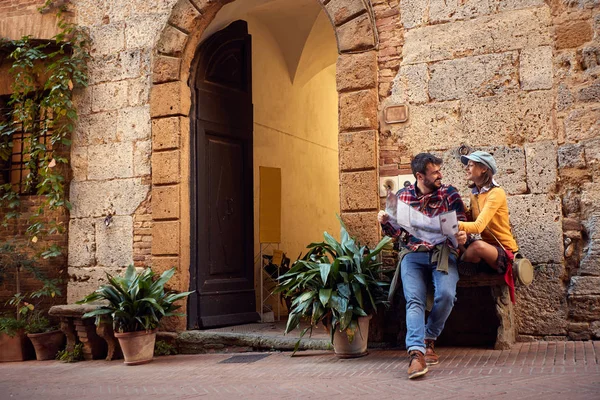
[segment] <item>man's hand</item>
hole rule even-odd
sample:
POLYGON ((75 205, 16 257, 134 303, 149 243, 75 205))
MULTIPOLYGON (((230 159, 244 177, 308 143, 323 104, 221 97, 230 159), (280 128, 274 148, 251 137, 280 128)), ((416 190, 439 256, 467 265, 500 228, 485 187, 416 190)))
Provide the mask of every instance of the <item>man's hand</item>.
POLYGON ((467 240, 467 235, 465 231, 460 231, 455 234, 455 239, 456 237, 459 246, 463 246, 466 244, 467 240))
POLYGON ((385 211, 381 210, 382 211, 379 211, 377 218, 379 223, 382 224, 386 224, 389 220, 389 216, 385 211))

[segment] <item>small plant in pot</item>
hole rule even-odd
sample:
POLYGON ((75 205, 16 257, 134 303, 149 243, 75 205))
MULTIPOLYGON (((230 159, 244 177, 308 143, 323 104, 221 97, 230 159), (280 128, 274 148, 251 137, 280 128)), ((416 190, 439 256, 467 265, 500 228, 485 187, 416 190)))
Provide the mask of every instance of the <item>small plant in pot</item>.
POLYGON ((33 311, 28 317, 25 329, 27 336, 32 343, 36 354, 37 361, 54 359, 59 351, 65 345, 65 337, 62 331, 55 325, 51 325, 49 320, 39 311, 33 311))
POLYGON ((193 292, 178 293, 164 289, 164 286, 175 273, 175 268, 165 271, 158 279, 154 280, 154 273, 149 267, 138 273, 133 265, 129 265, 123 277, 113 276, 107 273, 108 284, 104 285, 77 303, 80 304, 104 301, 96 310, 86 313, 83 317, 96 317, 96 325, 107 316, 112 317, 114 331, 122 350, 127 365, 134 365, 152 362, 157 329, 161 319, 167 316, 183 316, 184 314, 174 312, 181 307, 175 304, 176 301, 184 298, 193 292))
POLYGON ((279 285, 275 291, 292 300, 286 328, 286 334, 297 328, 302 318, 307 319, 311 325, 302 331, 294 350, 296 352, 303 336, 321 323, 329 330, 335 353, 341 357, 359 357, 367 354, 367 347, 369 320, 380 304, 386 304, 388 283, 384 279, 380 270, 382 263, 377 259, 380 252, 393 240, 385 236, 372 251, 366 246, 361 246, 356 239, 351 238, 344 223, 338 216, 341 226, 341 243, 325 231, 324 242, 309 244, 307 254, 295 262, 291 269, 279 278, 279 285))

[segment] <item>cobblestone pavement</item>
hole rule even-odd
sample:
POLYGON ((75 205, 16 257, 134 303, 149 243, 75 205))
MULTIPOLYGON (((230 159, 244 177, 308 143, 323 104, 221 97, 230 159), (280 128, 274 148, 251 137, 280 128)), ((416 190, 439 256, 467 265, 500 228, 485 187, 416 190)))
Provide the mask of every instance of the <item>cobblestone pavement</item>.
POLYGON ((149 364, 137 366, 124 366, 121 361, 93 361, 65 364, 54 361, 9 363, 0 364, 0 399, 103 399, 164 398, 188 399, 199 398, 229 399, 362 398, 391 399, 413 398, 436 399, 600 399, 600 341, 589 342, 549 342, 519 343, 509 351, 502 351, 468 348, 439 348, 441 364, 430 367, 430 372, 421 379, 409 381, 406 374, 407 361, 404 350, 372 350, 368 356, 357 359, 339 359, 330 352, 320 351, 303 352, 290 359, 290 353, 253 353, 186 355, 159 357, 149 364))

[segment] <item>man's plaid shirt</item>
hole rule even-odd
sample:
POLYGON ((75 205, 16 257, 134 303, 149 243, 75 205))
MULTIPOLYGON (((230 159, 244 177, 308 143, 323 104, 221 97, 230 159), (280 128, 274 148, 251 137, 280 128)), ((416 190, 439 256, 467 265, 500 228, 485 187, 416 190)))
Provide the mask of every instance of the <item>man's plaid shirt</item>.
MULTIPOLYGON (((452 186, 447 185, 443 185, 437 190, 424 196, 415 184, 404 188, 397 192, 398 200, 403 202, 431 217, 454 210, 459 221, 466 221, 465 207, 463 202, 457 189, 452 186)), ((416 251, 421 246, 431 249, 436 246, 411 235, 407 234, 408 237, 404 246, 413 251, 416 251)), ((382 224, 382 229, 387 236, 397 238, 402 234, 403 230, 397 230, 389 223, 382 224)), ((447 244, 452 247, 451 242, 447 240, 447 244)))

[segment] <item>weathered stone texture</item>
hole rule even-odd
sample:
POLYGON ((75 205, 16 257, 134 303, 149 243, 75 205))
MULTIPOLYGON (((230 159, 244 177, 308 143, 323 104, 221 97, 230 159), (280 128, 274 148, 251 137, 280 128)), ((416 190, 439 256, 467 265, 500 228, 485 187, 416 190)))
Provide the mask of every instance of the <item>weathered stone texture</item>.
POLYGON ((122 141, 120 142, 126 141, 147 140, 151 138, 150 109, 148 105, 140 107, 130 107, 119 110, 117 120, 117 140, 122 141))
POLYGON ((527 258, 534 264, 553 263, 561 263, 563 259, 562 216, 559 199, 551 199, 544 195, 524 195, 508 197, 508 205, 514 234, 519 247, 527 258))
POLYGON ((95 225, 96 229, 95 235, 96 239, 96 258, 98 265, 112 267, 124 267, 133 264, 133 218, 130 216, 113 216, 110 224, 107 227, 103 218, 96 219, 95 225))
POLYGON ((378 101, 377 92, 374 88, 370 90, 364 90, 356 92, 345 93, 341 93, 339 97, 339 127, 340 131, 344 131, 362 129, 376 129, 378 121, 377 118, 377 109, 378 101))
POLYGON ((188 37, 185 33, 176 28, 171 26, 167 26, 162 32, 161 36, 158 42, 157 47, 158 51, 162 54, 176 56, 180 54, 183 50, 188 37))
POLYGON ((553 192, 556 186, 557 174, 557 163, 556 159, 557 149, 556 145, 551 141, 538 142, 525 144, 526 167, 527 173, 527 185, 531 193, 538 194, 553 192))
POLYGON ((133 155, 133 167, 134 169, 133 174, 137 177, 150 175, 151 171, 151 163, 152 143, 149 139, 145 141, 139 141, 134 144, 133 155))
POLYGON ((569 296, 569 317, 576 321, 596 321, 600 320, 600 296, 569 296))
POLYGON ((72 146, 71 149, 70 163, 72 174, 72 179, 80 181, 88 179, 87 178, 88 162, 87 147, 72 146))
POLYGON ((132 107, 145 106, 149 103, 150 91, 151 84, 150 83, 150 76, 144 76, 137 79, 133 79, 128 81, 128 105, 132 107))
POLYGON ((560 169, 565 168, 585 168, 584 148, 583 144, 569 144, 561 146, 558 150, 558 165, 560 169))
POLYGON ((183 281, 186 277, 183 275, 188 275, 190 274, 184 274, 179 268, 179 257, 162 257, 153 257, 152 264, 152 269, 155 274, 159 276, 164 272, 174 267, 178 269, 175 274, 165 285, 165 288, 173 290, 181 290, 181 288, 185 287, 183 281))
POLYGON ((400 0, 400 9, 403 11, 400 13, 401 21, 406 29, 413 28, 422 24, 427 20, 427 14, 429 2, 426 0, 400 0))
POLYGON ((540 47, 523 49, 521 52, 520 65, 520 72, 521 86, 523 90, 533 90, 550 89, 553 87, 552 50, 551 46, 544 46, 540 47))
POLYGON ((75 218, 90 217, 102 217, 106 215, 106 210, 113 206, 117 215, 132 215, 139 205, 146 197, 149 189, 148 185, 143 183, 141 179, 135 178, 106 181, 85 181, 81 182, 75 181, 71 182, 70 191, 70 198, 73 208, 71 211, 71 217, 75 218))
POLYGON ((155 187, 152 191, 152 215, 154 220, 171 219, 179 218, 179 186, 173 186, 155 187))
POLYGON ((116 110, 111 112, 107 112, 88 115, 78 120, 77 126, 74 135, 74 146, 82 146, 104 144, 114 142, 116 141, 117 123, 117 114, 116 110))
POLYGON ((371 249, 375 247, 379 241, 379 235, 380 227, 377 221, 377 212, 360 212, 356 213, 342 213, 342 219, 352 234, 357 237, 361 245, 367 245, 371 249))
POLYGON ((184 32, 189 33, 193 30, 196 20, 200 15, 197 9, 187 0, 179 0, 175 5, 173 9, 170 17, 169 22, 184 32))
POLYGON ((330 0, 325 6, 328 13, 334 24, 334 25, 338 26, 348 21, 352 18, 365 11, 364 3, 360 0, 330 0))
POLYGON ((497 3, 498 10, 502 11, 511 10, 521 9, 526 8, 540 6, 545 4, 544 0, 498 0, 497 3))
POLYGON ((375 169, 377 166, 377 131, 367 131, 363 132, 344 133, 339 135, 339 165, 341 171, 361 169, 375 169))
POLYGON ((151 105, 151 116, 155 117, 181 115, 188 115, 191 104, 191 96, 189 87, 184 83, 180 81, 176 81, 152 86, 151 94, 152 98, 151 105))
POLYGON ((152 155, 152 180, 153 184, 171 184, 178 183, 180 179, 180 174, 179 151, 169 151, 165 152, 154 152, 152 155))
POLYGON ((138 16, 132 17, 127 20, 125 31, 125 42, 127 48, 153 48, 153 46, 156 42, 159 32, 163 31, 164 26, 165 28, 167 16, 165 15, 159 15, 146 14, 138 16))
POLYGON ((547 7, 531 9, 511 11, 500 14, 478 18, 471 20, 430 26, 409 30, 405 35, 405 44, 402 52, 403 64, 410 64, 452 59, 463 54, 477 55, 490 53, 542 46, 551 44, 551 36, 549 31, 550 19, 550 13, 547 7))
POLYGON ((415 104, 421 104, 429 101, 428 88, 429 77, 427 64, 423 63, 424 64, 407 65, 400 68, 393 82, 391 100, 397 103, 404 103, 409 102, 415 104))
POLYGON ((595 295, 600 296, 600 277, 588 276, 572 276, 570 284, 568 290, 568 295, 580 296, 584 296, 595 295))
POLYGON ((98 55, 106 55, 120 52, 125 49, 125 22, 118 22, 113 24, 99 25, 90 27, 89 33, 91 41, 91 46, 90 53, 95 56, 98 55))
POLYGON ((577 47, 591 40, 593 35, 592 28, 589 21, 581 20, 569 21, 563 24, 559 25, 555 28, 555 45, 557 49, 573 48, 577 47))
POLYGON ((375 38, 373 32, 371 20, 367 14, 364 14, 353 19, 337 28, 337 36, 339 52, 343 53, 347 52, 372 49, 375 45, 375 38))
POLYGON ((596 138, 600 137, 600 107, 594 106, 586 108, 579 108, 570 112, 564 122, 565 138, 569 141, 576 141, 596 138))
POLYGON ((175 221, 170 222, 154 222, 152 229, 152 255, 173 255, 179 253, 179 222, 175 221))
POLYGON ((376 87, 377 79, 377 55, 375 51, 355 54, 343 54, 338 57, 336 78, 337 82, 337 88, 339 92, 372 88, 376 87))
POLYGON ((106 267, 73 267, 69 266, 68 271, 69 279, 67 291, 67 303, 72 304, 82 299, 91 293, 101 285, 108 283, 106 275, 108 273, 114 276, 124 274, 124 268, 106 267))
POLYGON ((430 22, 435 23, 457 20, 467 19, 479 16, 490 14, 493 9, 493 4, 492 0, 485 0, 457 1, 430 0, 429 5, 429 16, 430 22))
POLYGON ((501 93, 513 91, 518 87, 518 81, 516 65, 518 56, 516 52, 507 52, 509 53, 494 54, 461 58, 432 64, 429 68, 430 73, 429 88, 429 96, 433 99, 440 101, 453 100, 461 98, 467 95, 486 96, 496 95, 501 93))
POLYGON ((177 57, 173 57, 162 55, 157 55, 154 60, 153 77, 153 83, 159 83, 175 81, 178 79, 181 59, 177 57))
POLYGON ((340 195, 341 209, 344 211, 351 211, 374 210, 378 208, 379 200, 377 186, 377 176, 376 171, 364 171, 358 172, 341 173, 340 184, 341 184, 340 195))
POLYGON ((140 76, 141 62, 141 52, 138 48, 137 50, 127 50, 114 54, 110 54, 104 57, 99 55, 91 58, 88 63, 89 75, 89 83, 93 85, 104 82, 113 81, 117 81, 134 78, 140 76))
POLYGON ((168 118, 152 119, 152 134, 154 150, 166 150, 179 148, 181 123, 188 122, 180 117, 170 117, 168 118))
POLYGON ((562 280, 565 273, 564 266, 555 264, 543 264, 536 268, 533 282, 529 287, 518 286, 516 291, 517 299, 515 307, 517 330, 519 334, 532 335, 563 335, 567 333, 567 316, 568 312, 566 298, 566 286, 562 280))
POLYGON ((71 219, 69 223, 69 235, 68 258, 68 265, 76 267, 87 266, 91 266, 95 264, 95 254, 96 250, 95 235, 95 219, 91 218, 85 218, 83 219, 71 219))
POLYGON ((120 109, 128 105, 127 91, 128 87, 127 81, 122 81, 118 82, 111 82, 99 84, 92 87, 92 111, 95 112, 107 111, 120 109))

